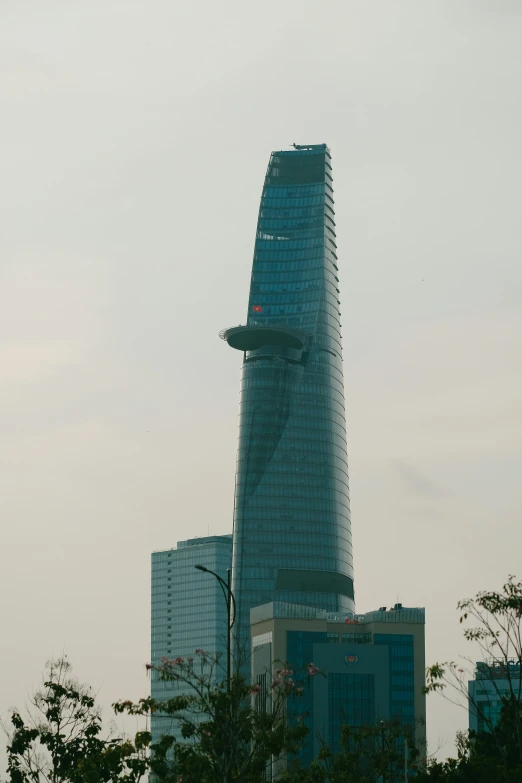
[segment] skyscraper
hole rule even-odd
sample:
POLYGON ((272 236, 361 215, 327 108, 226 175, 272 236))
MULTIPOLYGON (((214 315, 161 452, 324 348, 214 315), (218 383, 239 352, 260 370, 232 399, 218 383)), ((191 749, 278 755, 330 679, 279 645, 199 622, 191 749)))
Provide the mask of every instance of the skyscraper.
MULTIPOLYGON (((195 565, 200 564, 214 571, 224 578, 231 563, 232 535, 206 537, 178 542, 177 548, 153 553, 152 558, 151 663, 158 666, 164 657, 171 658, 193 656, 196 648, 201 648, 211 653, 225 653, 227 633, 227 607, 219 584, 215 578, 195 569, 195 565)), ((164 734, 173 734, 180 739, 179 727, 176 722, 160 714, 153 714, 151 724, 154 743, 164 734)), ((151 696, 159 700, 165 700, 183 692, 175 683, 159 681, 157 672, 152 671, 151 696)), ((223 658, 223 677, 226 669, 226 659, 223 658)))
POLYGON ((353 574, 343 381, 339 290, 331 159, 328 148, 324 145, 294 146, 295 150, 272 152, 262 192, 256 238, 246 325, 223 330, 221 336, 230 346, 243 352, 238 453, 237 457, 232 578, 238 609, 236 637, 242 647, 249 643, 250 608, 272 601, 285 601, 337 612, 354 612, 353 574))

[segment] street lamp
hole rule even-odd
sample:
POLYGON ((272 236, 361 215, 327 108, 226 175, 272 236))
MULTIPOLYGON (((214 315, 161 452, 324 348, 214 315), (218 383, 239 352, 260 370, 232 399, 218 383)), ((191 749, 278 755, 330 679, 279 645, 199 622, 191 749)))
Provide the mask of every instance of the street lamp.
POLYGON ((199 564, 194 567, 203 572, 213 575, 219 581, 227 606, 227 691, 230 691, 231 665, 231 630, 234 624, 236 617, 236 602, 231 587, 231 568, 227 569, 227 582, 224 581, 218 574, 202 565, 199 564), (233 615, 231 620, 231 614, 232 604, 233 606, 233 615))

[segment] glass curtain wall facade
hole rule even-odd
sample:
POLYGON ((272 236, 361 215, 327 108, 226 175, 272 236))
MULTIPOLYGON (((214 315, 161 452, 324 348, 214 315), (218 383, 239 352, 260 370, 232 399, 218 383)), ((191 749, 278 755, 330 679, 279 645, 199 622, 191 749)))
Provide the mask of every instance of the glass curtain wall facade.
MULTIPOLYGON (((219 584, 213 576, 195 569, 195 565, 200 564, 216 572, 226 581, 227 569, 231 567, 232 535, 206 537, 178 542, 178 548, 152 553, 151 662, 158 666, 162 659, 193 656, 196 648, 223 655, 223 678, 226 670, 227 607, 219 584)), ((151 682, 151 696, 159 700, 164 700, 184 692, 174 683, 161 681, 153 670, 151 682)), ((151 730, 154 743, 163 735, 172 734, 179 740, 180 735, 171 719, 165 716, 154 714, 151 720, 151 730)))
POLYGON ((246 326, 224 330, 221 335, 233 347, 243 351, 238 452, 237 456, 232 580, 238 608, 236 633, 241 646, 248 646, 251 607, 275 600, 303 604, 331 611, 354 611, 353 571, 342 358, 338 266, 330 152, 324 144, 271 153, 260 203, 246 326))

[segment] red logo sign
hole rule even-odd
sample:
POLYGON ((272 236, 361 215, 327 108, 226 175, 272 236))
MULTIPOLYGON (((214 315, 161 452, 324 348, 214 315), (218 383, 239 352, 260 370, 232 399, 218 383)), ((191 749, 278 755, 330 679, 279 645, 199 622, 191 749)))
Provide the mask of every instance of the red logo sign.
POLYGON ((262 312, 262 306, 256 305, 253 306, 253 311, 256 312, 262 312))

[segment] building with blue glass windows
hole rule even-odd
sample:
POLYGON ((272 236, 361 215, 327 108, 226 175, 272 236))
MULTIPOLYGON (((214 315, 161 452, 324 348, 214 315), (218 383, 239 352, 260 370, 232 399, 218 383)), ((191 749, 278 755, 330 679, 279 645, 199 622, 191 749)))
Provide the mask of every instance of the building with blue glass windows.
POLYGON ((311 662, 320 670, 320 675, 304 681, 304 692, 297 705, 302 720, 308 725, 309 732, 298 757, 301 764, 306 767, 316 758, 323 742, 335 752, 339 750, 341 726, 348 723, 352 726, 372 725, 392 720, 415 727, 417 746, 423 752, 426 747, 425 715, 425 613, 423 608, 407 608, 398 603, 389 610, 385 608, 363 614, 342 615, 294 604, 272 602, 251 610, 252 660, 252 680, 261 686, 261 692, 269 692, 275 668, 283 661, 294 671, 296 680, 311 662))
POLYGON ((271 153, 262 192, 256 236, 246 325, 223 330, 221 337, 243 354, 234 518, 232 584, 238 607, 235 636, 240 648, 249 649, 250 608, 273 601, 283 601, 335 612, 354 611, 353 570, 343 380, 339 285, 331 158, 328 148, 322 144, 271 153))
MULTIPOLYGON (((196 569, 195 565, 202 565, 226 579, 227 569, 231 567, 232 535, 199 538, 178 542, 177 548, 152 553, 151 664, 158 666, 163 658, 185 657, 193 655, 197 648, 223 655, 223 676, 225 676, 226 663, 224 657, 227 635, 227 609, 220 586, 215 578, 196 569)), ((153 714, 151 721, 151 730, 154 743, 163 735, 174 734, 179 740, 179 729, 171 719, 160 714, 153 714)), ((151 696, 161 701, 183 692, 176 683, 159 681, 157 674, 153 669, 151 683, 151 696)))
POLYGON ((520 704, 522 700, 521 662, 513 657, 508 659, 492 659, 476 663, 474 679, 468 682, 469 729, 478 732, 491 732, 499 721, 504 701, 508 701, 512 698, 520 704))

